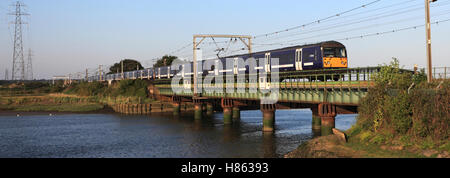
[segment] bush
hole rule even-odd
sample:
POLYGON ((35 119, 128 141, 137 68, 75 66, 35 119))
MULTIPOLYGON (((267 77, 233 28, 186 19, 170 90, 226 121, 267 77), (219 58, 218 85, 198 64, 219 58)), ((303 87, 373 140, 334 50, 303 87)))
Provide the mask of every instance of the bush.
POLYGON ((365 131, 360 134, 360 139, 362 142, 366 142, 370 140, 373 136, 372 132, 368 131, 365 131))
MULTIPOLYGON (((379 73, 374 76, 375 86, 369 90, 367 96, 361 100, 361 104, 359 108, 359 114, 356 126, 362 129, 361 134, 361 139, 366 141, 371 137, 371 133, 382 135, 385 133, 392 133, 400 137, 407 135, 410 138, 423 140, 426 138, 432 139, 438 142, 442 140, 444 144, 448 142, 449 136, 450 113, 449 109, 450 103, 450 83, 448 80, 443 82, 440 89, 436 89, 438 83, 427 84, 425 75, 423 71, 417 74, 406 72, 402 72, 399 67, 399 62, 395 60, 388 65, 382 67, 379 73)), ((370 142, 377 143, 384 142, 384 140, 375 136, 370 142)), ((430 143, 423 143, 428 147, 430 143)))
POLYGON ((105 84, 98 82, 81 82, 83 83, 74 84, 66 89, 65 92, 65 93, 70 94, 75 94, 81 96, 96 96, 101 95, 99 96, 104 96, 106 88, 105 84))
POLYGON ((387 102, 387 115, 391 120, 387 122, 387 124, 391 125, 394 130, 398 133, 400 134, 404 134, 411 128, 412 124, 411 111, 409 98, 407 93, 402 91, 401 93, 400 93, 396 96, 392 97, 388 97, 388 100, 389 98, 391 102, 387 102))
POLYGON ((111 92, 110 90, 111 96, 119 97, 117 96, 130 97, 135 97, 146 98, 148 97, 148 93, 147 84, 145 81, 141 80, 123 80, 118 83, 118 87, 112 87, 111 92))
POLYGON ((377 135, 371 139, 370 142, 370 143, 375 144, 383 144, 386 140, 386 139, 384 135, 377 135))

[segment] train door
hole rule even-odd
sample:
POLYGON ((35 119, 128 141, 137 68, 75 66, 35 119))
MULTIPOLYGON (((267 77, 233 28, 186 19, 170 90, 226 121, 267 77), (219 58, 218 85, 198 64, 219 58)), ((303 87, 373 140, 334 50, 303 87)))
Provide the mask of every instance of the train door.
POLYGON ((303 70, 303 66, 302 62, 303 64, 302 57, 302 49, 297 49, 296 51, 295 58, 295 62, 296 70, 299 71, 303 70))
POLYGON ((161 68, 158 68, 158 79, 161 79, 161 68))
POLYGON ((181 75, 183 79, 185 76, 185 68, 183 64, 181 67, 181 75))
POLYGON ((271 72, 271 53, 266 53, 265 56, 265 71, 267 72, 271 72))
POLYGON ((156 78, 156 72, 154 68, 152 68, 151 71, 151 76, 152 80, 155 80, 156 78))
POLYGON ((168 78, 171 78, 172 73, 171 72, 171 67, 166 68, 168 69, 167 75, 168 73, 168 78))

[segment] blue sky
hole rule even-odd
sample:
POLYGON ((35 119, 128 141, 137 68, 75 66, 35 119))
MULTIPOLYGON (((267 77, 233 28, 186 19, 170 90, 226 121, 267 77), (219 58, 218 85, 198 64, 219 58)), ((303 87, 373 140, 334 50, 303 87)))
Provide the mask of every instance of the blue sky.
MULTIPOLYGON (((175 50, 191 42, 193 34, 232 34, 255 35, 276 31, 303 24, 360 6, 374 0, 347 0, 343 1, 329 0, 316 1, 296 0, 230 0, 224 1, 212 0, 52 0, 23 0, 27 7, 27 12, 32 15, 24 18, 30 24, 23 27, 25 49, 31 48, 34 52, 34 72, 38 78, 47 78, 52 76, 83 71, 87 68, 95 68, 99 65, 108 65, 126 58, 134 58, 148 65, 150 60, 175 50)), ((294 36, 274 41, 255 40, 255 43, 281 42, 305 38, 296 42, 302 43, 322 41, 379 32, 422 24, 424 23, 424 11, 420 10, 357 24, 344 25, 348 22, 366 18, 384 13, 389 14, 421 4, 423 0, 410 1, 402 0, 381 0, 380 2, 349 14, 353 16, 307 27, 303 30, 321 29, 333 24, 342 24, 342 27, 319 32, 311 32, 307 35, 294 36), (373 12, 367 11, 403 2, 403 4, 373 12), (356 27, 376 26, 368 28, 354 29, 348 32, 342 32, 356 27)), ((425 68, 425 32, 423 26, 415 30, 406 31, 368 38, 339 41, 347 45, 351 67, 375 66, 390 61, 392 57, 397 57, 406 68, 411 68, 415 63, 425 68)), ((0 78, 4 78, 4 71, 7 67, 11 72, 13 44, 12 39, 13 25, 7 24, 14 19, 7 15, 12 9, 13 0, 0 0, 0 78)), ((448 43, 450 42, 450 22, 433 26, 433 52, 435 66, 450 66, 450 52, 448 43)), ((438 14, 433 20, 450 19, 450 0, 440 0, 442 6, 432 7, 433 14, 438 14)), ((177 55, 189 57, 190 51, 186 50, 177 55)), ((203 47, 208 52, 215 46, 203 47)), ((283 46, 271 46, 266 48, 277 48, 283 46)))

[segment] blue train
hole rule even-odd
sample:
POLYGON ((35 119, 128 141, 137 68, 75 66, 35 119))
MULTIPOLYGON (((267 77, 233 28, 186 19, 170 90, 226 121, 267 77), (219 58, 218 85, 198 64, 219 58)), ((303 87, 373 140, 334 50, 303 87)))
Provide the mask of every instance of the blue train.
MULTIPOLYGON (((199 71, 199 74, 206 75, 235 75, 244 73, 248 74, 250 70, 255 71, 259 71, 270 72, 274 69, 278 69, 279 72, 316 70, 323 69, 329 69, 348 68, 348 61, 346 47, 341 43, 334 41, 328 41, 315 44, 296 46, 247 54, 225 57, 217 59, 200 61, 199 62, 212 64, 212 68, 199 71), (250 69, 246 63, 248 58, 254 58, 256 61, 256 66, 254 69, 250 69), (219 66, 218 62, 222 62, 222 69, 214 66, 219 66), (274 64, 273 59, 278 58, 278 64, 274 64), (227 63, 226 59, 235 59, 230 62, 227 63), (243 59, 244 63, 241 62, 237 59, 243 59)), ((192 78, 193 74, 193 62, 183 65, 177 69, 171 69, 171 67, 150 68, 142 70, 127 72, 123 74, 123 79, 136 79, 140 78, 145 79, 170 79, 177 75, 186 78, 192 78)), ((105 80, 117 80, 122 79, 122 73, 117 74, 111 74, 106 76, 105 80)), ((96 77, 90 78, 90 80, 97 80, 101 79, 97 75, 96 77)))

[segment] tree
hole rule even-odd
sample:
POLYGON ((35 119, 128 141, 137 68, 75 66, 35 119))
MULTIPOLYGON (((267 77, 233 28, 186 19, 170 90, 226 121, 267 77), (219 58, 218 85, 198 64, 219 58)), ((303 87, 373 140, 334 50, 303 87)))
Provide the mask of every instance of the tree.
POLYGON ((131 59, 125 59, 121 61, 117 63, 116 63, 111 67, 110 68, 110 72, 107 74, 121 73, 122 71, 122 61, 123 63, 123 72, 126 72, 138 70, 138 68, 140 69, 144 69, 144 68, 141 64, 141 63, 135 60, 131 59))
POLYGON ((175 60, 179 58, 175 56, 174 56, 165 55, 154 64, 154 68, 168 66, 172 65, 173 61, 175 61, 175 60))

